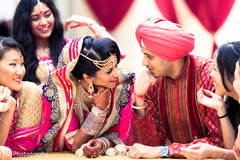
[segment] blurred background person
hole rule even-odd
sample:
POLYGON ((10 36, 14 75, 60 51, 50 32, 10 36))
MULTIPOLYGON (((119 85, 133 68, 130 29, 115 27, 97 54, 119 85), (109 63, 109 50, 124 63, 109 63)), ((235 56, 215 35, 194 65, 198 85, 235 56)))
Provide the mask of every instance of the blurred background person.
POLYGON ((66 43, 67 41, 64 37, 64 28, 62 23, 60 17, 59 13, 53 1, 51 0, 21 0, 18 5, 15 12, 13 19, 13 23, 12 28, 13 28, 12 35, 15 40, 22 45, 26 53, 26 56, 24 64, 26 69, 26 73, 23 80, 31 81, 39 85, 42 85, 47 75, 54 70, 57 64, 59 55, 60 55, 62 48, 66 43))

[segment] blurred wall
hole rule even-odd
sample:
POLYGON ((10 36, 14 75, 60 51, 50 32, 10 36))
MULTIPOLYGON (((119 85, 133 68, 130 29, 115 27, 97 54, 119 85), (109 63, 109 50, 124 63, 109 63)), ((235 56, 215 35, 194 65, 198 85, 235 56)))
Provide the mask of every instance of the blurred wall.
MULTIPOLYGON (((155 17, 162 16, 156 5, 154 0, 135 0, 131 7, 126 15, 115 30, 111 32, 111 33, 121 47, 125 52, 127 56, 120 64, 120 66, 134 72, 138 73, 143 68, 141 64, 143 56, 137 43, 135 36, 135 30, 138 24, 143 20, 151 16, 155 17)), ((212 47, 213 43, 211 34, 208 33, 201 25, 197 19, 193 16, 191 12, 186 6, 183 0, 174 0, 174 2, 179 20, 182 26, 189 32, 193 33, 196 39, 195 48, 191 54, 199 55, 210 58, 212 53, 212 47)), ((233 41, 240 40, 240 21, 239 17, 240 13, 240 0, 236 0, 236 1, 227 19, 224 24, 214 37, 218 45, 220 45, 228 41, 233 41)), ((91 10, 88 6, 85 0, 54 0, 61 14, 62 21, 64 21, 73 14, 90 17, 100 23, 95 17, 95 16, 91 10)), ((15 10, 15 8, 19 0, 0 0, 0 19, 11 19, 15 10)), ((65 34, 66 37, 71 39, 75 37, 82 36, 90 34, 91 36, 91 31, 86 27, 81 28, 73 29, 66 33, 65 34)))
POLYGON ((14 12, 18 2, 20 1, 18 0, 0 0, 0 20, 11 20, 14 14, 14 12))

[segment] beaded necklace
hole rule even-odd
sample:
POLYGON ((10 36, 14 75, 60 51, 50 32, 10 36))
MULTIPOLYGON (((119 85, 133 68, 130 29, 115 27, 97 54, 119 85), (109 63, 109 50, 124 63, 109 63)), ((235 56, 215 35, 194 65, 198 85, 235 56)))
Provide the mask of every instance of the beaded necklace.
POLYGON ((43 50, 49 54, 50 56, 50 51, 49 47, 42 47, 38 46, 37 49, 39 49, 43 50))

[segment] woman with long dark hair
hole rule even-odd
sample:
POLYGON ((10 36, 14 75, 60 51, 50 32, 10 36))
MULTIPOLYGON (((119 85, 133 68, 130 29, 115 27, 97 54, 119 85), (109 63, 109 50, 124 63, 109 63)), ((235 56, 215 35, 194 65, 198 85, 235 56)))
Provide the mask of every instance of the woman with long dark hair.
POLYGON ((210 91, 201 89, 198 93, 198 102, 209 107, 213 108, 217 110, 218 117, 220 121, 222 129, 225 148, 220 148, 212 145, 206 144, 196 144, 186 149, 182 149, 183 154, 188 158, 191 159, 219 158, 226 159, 234 159, 233 149, 235 137, 237 136, 238 126, 240 123, 240 108, 238 92, 236 91, 236 87, 234 87, 236 62, 240 59, 240 40, 235 42, 229 42, 222 45, 217 49, 215 53, 213 58, 214 62, 214 67, 211 73, 211 77, 212 77, 216 87, 215 93, 210 91), (225 99, 221 98, 224 97, 225 99))
MULTIPOLYGON (((239 59, 236 64, 236 66, 234 74, 235 79, 233 83, 233 86, 235 90, 238 95, 238 101, 240 104, 240 59, 239 59)), ((234 154, 236 159, 239 160, 240 160, 240 125, 238 125, 238 132, 237 137, 235 141, 235 144, 233 148, 234 154)), ((240 118, 239 116, 238 118, 240 118)))
MULTIPOLYGON (((60 54, 63 47, 68 41, 64 36, 64 27, 61 21, 59 13, 53 1, 51 0, 21 0, 17 6, 13 20, 13 29, 12 33, 13 37, 17 42, 21 44, 26 52, 26 58, 25 63, 26 73, 24 79, 25 80, 33 82, 39 85, 43 85, 45 79, 56 67, 58 62, 58 58, 60 54)), ((66 20, 66 31, 68 31, 68 28, 73 28, 81 26, 88 26, 91 31, 95 34, 97 38, 106 37, 112 38, 112 36, 106 31, 104 27, 99 26, 95 21, 90 18, 74 15, 66 20)))
POLYGON ((13 26, 12 35, 15 40, 22 45, 26 53, 26 58, 24 64, 26 69, 26 73, 24 79, 39 84, 43 83, 46 77, 50 72, 54 70, 57 64, 59 55, 60 55, 62 48, 66 43, 66 39, 63 38, 64 28, 60 18, 59 13, 53 1, 51 0, 21 0, 18 5, 15 12, 13 20, 13 26))

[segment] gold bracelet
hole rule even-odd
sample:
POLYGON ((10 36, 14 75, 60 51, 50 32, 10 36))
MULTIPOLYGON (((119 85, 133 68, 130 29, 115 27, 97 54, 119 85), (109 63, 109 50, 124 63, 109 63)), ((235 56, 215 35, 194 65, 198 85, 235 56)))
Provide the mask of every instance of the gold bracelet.
POLYGON ((94 105, 93 106, 91 111, 96 117, 105 118, 106 118, 106 116, 108 113, 108 108, 107 106, 104 110, 100 109, 94 105))
POLYGON ((0 121, 4 124, 10 126, 13 124, 11 123, 5 122, 0 116, 0 121))
POLYGON ((144 106, 136 106, 132 105, 132 109, 133 108, 138 110, 139 109, 144 109, 148 107, 148 106, 147 102, 144 102, 144 106))
POLYGON ((136 106, 132 105, 132 108, 139 110, 137 109, 143 109, 147 108, 147 105, 143 106, 136 106))
POLYGON ((101 142, 103 147, 101 151, 100 152, 100 153, 102 156, 105 152, 107 148, 107 145, 105 141, 99 138, 97 140, 101 142))

